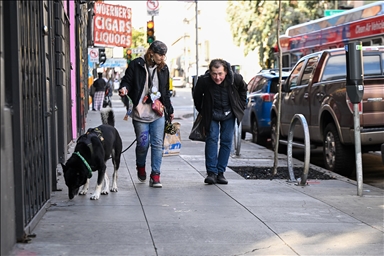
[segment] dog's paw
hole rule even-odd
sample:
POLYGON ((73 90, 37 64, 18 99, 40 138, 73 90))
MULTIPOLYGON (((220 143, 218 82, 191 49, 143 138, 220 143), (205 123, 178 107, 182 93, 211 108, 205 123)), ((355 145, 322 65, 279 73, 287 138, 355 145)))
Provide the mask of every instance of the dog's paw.
POLYGON ((99 199, 99 195, 94 195, 90 197, 90 200, 98 200, 99 199))
POLYGON ((86 195, 87 194, 87 190, 83 190, 79 192, 79 195, 86 195))
POLYGON ((108 195, 109 194, 107 190, 105 190, 100 193, 103 195, 108 195))
POLYGON ((113 192, 118 192, 118 188, 111 188, 110 191, 113 192))

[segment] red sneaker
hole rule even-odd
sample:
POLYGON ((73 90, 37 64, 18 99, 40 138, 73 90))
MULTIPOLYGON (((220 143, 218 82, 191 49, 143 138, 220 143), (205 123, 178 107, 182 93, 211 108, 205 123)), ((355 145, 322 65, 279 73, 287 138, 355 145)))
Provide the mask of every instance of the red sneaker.
POLYGON ((146 180, 146 175, 145 166, 143 167, 137 167, 137 176, 140 181, 143 182, 146 180))
POLYGON ((160 174, 156 173, 152 173, 150 176, 149 186, 151 187, 158 188, 162 188, 162 185, 160 181, 160 174))

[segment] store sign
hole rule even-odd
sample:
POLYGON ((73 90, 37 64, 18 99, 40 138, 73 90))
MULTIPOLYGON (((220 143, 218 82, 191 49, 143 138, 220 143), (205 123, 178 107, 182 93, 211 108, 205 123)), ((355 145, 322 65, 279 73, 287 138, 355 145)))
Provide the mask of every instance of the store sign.
POLYGON ((127 66, 127 59, 123 58, 108 58, 105 63, 100 65, 100 67, 109 68, 116 68, 114 67, 126 68, 127 66))
POLYGON ((115 47, 131 48, 132 32, 132 25, 131 20, 132 16, 131 9, 127 7, 118 5, 105 4, 104 2, 95 2, 94 9, 94 46, 115 47))

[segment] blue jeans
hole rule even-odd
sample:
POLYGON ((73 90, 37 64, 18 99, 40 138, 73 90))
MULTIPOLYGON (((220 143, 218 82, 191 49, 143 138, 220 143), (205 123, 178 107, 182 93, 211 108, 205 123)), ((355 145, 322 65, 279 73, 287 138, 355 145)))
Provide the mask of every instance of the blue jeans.
POLYGON ((229 119, 222 121, 216 121, 212 120, 211 123, 209 132, 206 137, 205 146, 205 152, 206 170, 217 174, 220 172, 225 172, 228 162, 231 150, 233 136, 234 132, 235 118, 233 117, 229 119), (219 138, 220 134, 220 147, 218 151, 219 138))
POLYGON ((151 168, 152 172, 160 174, 160 170, 162 161, 162 152, 164 133, 165 118, 164 116, 154 121, 149 123, 140 122, 132 119, 137 141, 135 150, 136 156, 136 167, 144 167, 146 164, 146 159, 149 147, 151 145, 151 168))

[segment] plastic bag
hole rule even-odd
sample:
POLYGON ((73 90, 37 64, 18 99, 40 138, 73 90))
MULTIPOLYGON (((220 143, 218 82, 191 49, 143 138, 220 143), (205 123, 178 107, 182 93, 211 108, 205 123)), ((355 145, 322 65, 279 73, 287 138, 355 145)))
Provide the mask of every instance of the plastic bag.
POLYGON ((195 120, 189 136, 189 139, 195 141, 201 141, 205 142, 206 136, 205 137, 204 125, 202 122, 202 114, 201 116, 200 112, 195 120))
POLYGON ((165 133, 164 137, 163 148, 163 156, 166 156, 179 155, 181 148, 181 140, 180 127, 180 123, 176 122, 174 123, 172 123, 172 124, 176 131, 175 133, 165 133))

